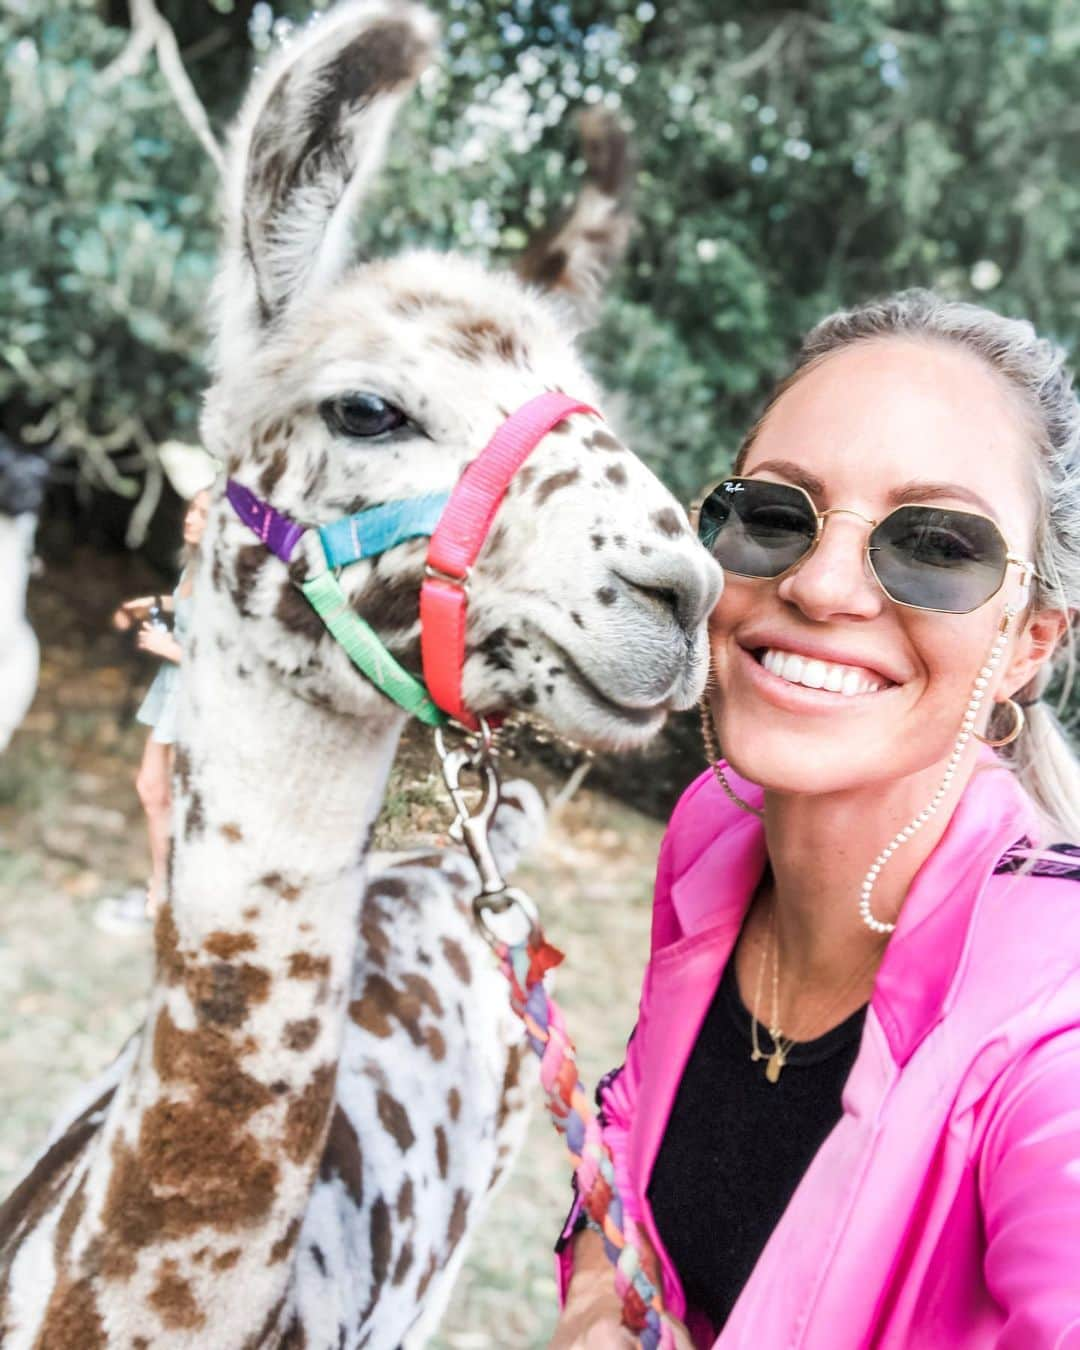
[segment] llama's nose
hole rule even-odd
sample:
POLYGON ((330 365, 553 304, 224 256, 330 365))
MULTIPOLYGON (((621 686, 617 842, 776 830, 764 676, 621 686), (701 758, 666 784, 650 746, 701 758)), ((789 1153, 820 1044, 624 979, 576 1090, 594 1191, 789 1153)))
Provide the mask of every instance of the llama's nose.
POLYGON ((688 635, 692 635, 712 610, 720 596, 723 585, 723 573, 716 561, 702 548, 695 543, 690 543, 657 550, 631 564, 620 563, 614 570, 616 575, 630 590, 643 596, 648 604, 660 606, 672 615, 679 627, 688 635))

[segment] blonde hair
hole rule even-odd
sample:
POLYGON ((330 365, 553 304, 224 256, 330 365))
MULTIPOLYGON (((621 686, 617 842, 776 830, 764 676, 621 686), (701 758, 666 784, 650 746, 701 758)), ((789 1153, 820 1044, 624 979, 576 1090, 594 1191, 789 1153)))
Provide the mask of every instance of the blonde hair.
MULTIPOLYGON (((189 544, 184 541, 178 554, 178 564, 181 578, 187 573, 189 579, 194 577, 199 565, 201 554, 201 544, 189 544)), ((212 499, 211 488, 207 486, 196 491, 185 503, 184 518, 198 496, 206 494, 208 498, 208 504, 212 499)))
MULTIPOLYGON (((949 300, 927 290, 913 289, 832 314, 813 327, 804 340, 791 373, 777 385, 736 455, 735 472, 739 472, 773 405, 800 377, 827 357, 855 343, 879 338, 900 337, 949 343, 972 353, 1004 379, 1023 409, 1033 435, 1033 484, 1038 506, 1031 608, 1066 611, 1071 616, 1066 639, 1057 653, 1043 665, 1031 683, 1015 695, 1027 712, 1024 731, 998 755, 1012 769, 1041 812, 1047 839, 1080 840, 1080 763, 1058 715, 1069 697, 1077 662, 1071 614, 1080 604, 1080 407, 1063 350, 1038 335, 1028 321, 1007 318, 977 305, 949 300), (1056 713, 1042 697, 1057 670, 1064 672, 1056 713)), ((1008 713, 1002 726, 992 719, 991 735, 1008 731, 1008 713)))

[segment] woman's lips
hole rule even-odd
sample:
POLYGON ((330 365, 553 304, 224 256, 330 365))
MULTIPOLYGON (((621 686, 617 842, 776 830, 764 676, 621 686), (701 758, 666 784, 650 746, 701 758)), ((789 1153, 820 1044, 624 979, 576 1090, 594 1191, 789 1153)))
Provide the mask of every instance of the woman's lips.
POLYGON ((759 658, 768 650, 799 657, 806 661, 818 660, 827 665, 838 665, 859 670, 881 684, 902 684, 910 677, 910 673, 880 654, 872 654, 840 640, 827 640, 823 637, 784 632, 781 628, 760 627, 752 631, 742 631, 734 639, 737 645, 759 658))
POLYGON ((756 653, 737 646, 737 668, 757 693, 771 703, 786 710, 804 713, 825 713, 862 708, 868 700, 881 698, 897 685, 887 681, 877 672, 864 667, 851 667, 817 661, 822 670, 806 670, 814 659, 803 658, 776 648, 759 649, 756 653), (840 671, 840 690, 834 690, 824 686, 814 687, 789 679, 777 670, 784 670, 791 655, 804 664, 801 671, 793 667, 804 679, 808 672, 812 680, 820 676, 834 684, 840 671), (761 658, 767 658, 773 670, 762 664, 761 658))

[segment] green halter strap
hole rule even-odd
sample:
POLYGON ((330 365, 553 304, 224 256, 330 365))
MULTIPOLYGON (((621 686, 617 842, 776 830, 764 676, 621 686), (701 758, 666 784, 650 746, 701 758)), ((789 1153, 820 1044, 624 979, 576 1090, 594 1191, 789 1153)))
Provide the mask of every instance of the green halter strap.
POLYGON ((425 684, 407 671, 388 650, 371 626, 353 611, 337 579, 337 569, 361 559, 377 555, 410 538, 431 536, 450 494, 437 494, 384 504, 344 518, 329 525, 308 529, 294 522, 231 478, 226 485, 226 494, 235 511, 271 551, 288 564, 299 550, 308 564, 307 579, 298 586, 333 637, 340 644, 353 664, 379 689, 404 710, 430 726, 440 726, 450 719, 430 699, 425 684))
POLYGON ((352 610, 334 574, 328 570, 302 583, 300 588, 331 634, 343 648, 351 661, 378 688, 406 711, 428 725, 439 726, 448 721, 448 717, 432 701, 424 684, 404 669, 383 644, 369 624, 352 610))

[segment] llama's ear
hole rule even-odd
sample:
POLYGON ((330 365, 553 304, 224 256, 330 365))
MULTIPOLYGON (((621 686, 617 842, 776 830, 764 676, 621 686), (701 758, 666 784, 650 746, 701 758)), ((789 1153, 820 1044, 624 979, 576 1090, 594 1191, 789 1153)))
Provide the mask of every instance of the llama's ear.
POLYGON ((596 107, 580 115, 579 126, 586 169, 584 184, 569 213, 530 242, 515 268, 523 280, 553 294, 577 331, 590 327, 596 320, 602 295, 610 275, 626 251, 634 219, 628 205, 633 166, 627 133, 612 114, 596 107))
POLYGON ((379 164, 396 108, 427 65, 437 33, 437 23, 426 9, 389 0, 361 0, 340 5, 316 19, 258 72, 233 130, 227 159, 225 187, 225 255, 217 290, 220 345, 226 358, 234 340, 259 340, 292 304, 334 281, 349 261, 351 214, 379 164))

